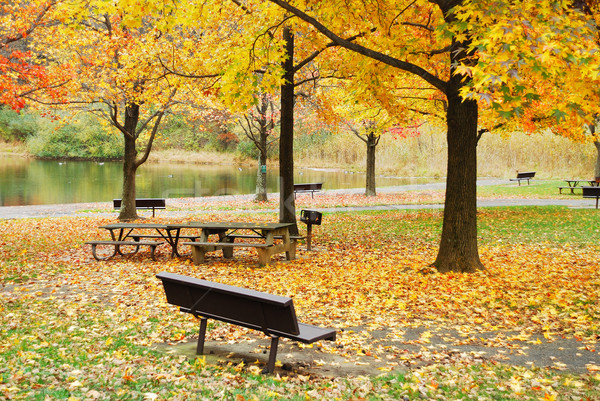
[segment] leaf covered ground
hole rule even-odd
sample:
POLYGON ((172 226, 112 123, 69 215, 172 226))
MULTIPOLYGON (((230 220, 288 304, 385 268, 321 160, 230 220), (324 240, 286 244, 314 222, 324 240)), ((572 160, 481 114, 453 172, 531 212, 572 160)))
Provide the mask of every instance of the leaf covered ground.
MULTIPOLYGON (((427 268, 436 255, 442 216, 440 210, 326 213, 322 225, 314 228, 314 251, 310 252, 301 244, 297 259, 289 262, 278 256, 268 267, 259 267, 253 251, 236 250, 232 261, 213 254, 204 265, 196 266, 187 258, 171 259, 165 246, 158 247, 156 262, 144 250, 132 257, 95 262, 85 241, 108 236, 98 226, 115 221, 117 217, 74 217, 7 220, 0 222, 0 397, 8 399, 174 399, 276 400, 281 399, 359 399, 587 400, 600 399, 600 363, 587 363, 584 372, 571 372, 558 364, 546 368, 517 366, 471 354, 439 349, 432 353, 427 346, 433 335, 444 336, 451 346, 483 344, 505 352, 526 354, 535 341, 575 340, 585 352, 595 352, 600 335, 600 274, 597 261, 600 254, 600 216, 594 209, 542 208, 480 208, 480 256, 487 270, 474 274, 438 274, 427 268), (190 358, 158 351, 151 345, 192 341, 197 332, 197 321, 166 303, 163 289, 154 275, 163 270, 292 297, 300 321, 338 329, 337 341, 315 344, 317 355, 337 355, 352 363, 364 363, 356 357, 366 355, 378 363, 380 376, 319 376, 302 371, 277 369, 277 375, 260 375, 261 366, 253 362, 210 364, 202 357, 190 358), (411 329, 421 333, 417 339, 407 337, 411 329)), ((190 210, 185 218, 158 217, 150 221, 214 220, 275 221, 275 213, 226 214, 220 204, 218 213, 190 210)), ((247 341, 248 332, 240 327, 212 322, 208 337, 226 343, 247 341)), ((344 201, 359 204, 362 196, 356 195, 344 201)))

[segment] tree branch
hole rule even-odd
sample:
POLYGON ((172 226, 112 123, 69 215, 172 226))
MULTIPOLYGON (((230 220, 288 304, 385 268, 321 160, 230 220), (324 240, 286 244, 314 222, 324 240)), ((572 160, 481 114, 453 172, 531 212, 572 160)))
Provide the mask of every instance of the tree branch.
POLYGON ((382 53, 352 42, 342 38, 337 35, 314 18, 310 16, 283 0, 268 0, 286 10, 312 26, 335 43, 340 46, 391 66, 413 74, 419 76, 427 82, 446 94, 447 88, 447 82, 430 73, 421 67, 414 64, 397 59, 382 53))

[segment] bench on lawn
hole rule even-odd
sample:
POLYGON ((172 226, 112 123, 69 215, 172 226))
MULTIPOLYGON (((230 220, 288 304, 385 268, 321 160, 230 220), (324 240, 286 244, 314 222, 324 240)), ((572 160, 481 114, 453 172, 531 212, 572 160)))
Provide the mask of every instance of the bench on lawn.
POLYGON ((296 195, 296 193, 311 192, 311 197, 315 198, 314 197, 314 192, 323 190, 322 189, 322 187, 323 183, 302 183, 298 184, 294 184, 294 195, 296 195))
POLYGON ((598 203, 600 196, 600 187, 598 186, 582 186, 582 192, 583 198, 596 198, 596 209, 598 209, 598 203))
MULTIPOLYGON (((137 198, 136 201, 136 209, 152 209, 152 217, 155 217, 155 209, 166 209, 166 202, 164 198, 137 198)), ((120 199, 113 199, 113 203, 114 209, 121 209, 122 200, 120 199)))
POLYGON ((86 244, 92 245, 92 253, 94 258, 99 261, 109 259, 113 257, 117 254, 124 255, 134 254, 138 252, 140 246, 148 246, 151 251, 151 256, 154 261, 155 259, 155 250, 157 246, 163 244, 163 242, 153 241, 128 241, 124 240, 120 241, 110 240, 98 240, 94 241, 87 241, 86 244), (106 246, 110 246, 114 247, 113 253, 106 256, 101 256, 97 254, 97 245, 106 246), (131 252, 127 253, 123 253, 121 249, 122 246, 135 246, 135 250, 131 252))
POLYGON ((207 323, 209 318, 260 331, 271 338, 270 352, 266 370, 269 374, 274 372, 279 338, 283 337, 307 344, 322 340, 336 341, 336 330, 300 323, 297 320, 292 298, 257 291, 208 281, 166 272, 162 272, 155 276, 162 281, 168 303, 179 306, 181 312, 189 313, 200 318, 199 338, 197 344, 197 354, 203 354, 207 323))
POLYGON ((526 180, 529 186, 529 181, 535 176, 536 172, 518 172, 516 178, 511 178, 510 181, 517 181, 520 187, 520 182, 526 180))

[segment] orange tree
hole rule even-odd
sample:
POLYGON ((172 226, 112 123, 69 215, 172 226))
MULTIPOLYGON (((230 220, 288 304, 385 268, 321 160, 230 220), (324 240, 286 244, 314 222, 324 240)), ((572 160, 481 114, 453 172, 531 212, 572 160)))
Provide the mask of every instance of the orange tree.
MULTIPOLYGON (((49 58, 71 65, 74 72, 73 79, 69 82, 67 99, 53 105, 95 113, 122 135, 124 148, 123 165, 122 205, 119 220, 132 220, 138 218, 135 206, 136 194, 135 178, 137 169, 147 160, 163 120, 170 112, 174 111, 194 95, 189 91, 202 90, 200 83, 193 87, 188 83, 183 87, 181 77, 171 72, 169 68, 177 54, 178 58, 185 54, 190 43, 185 38, 163 34, 157 20, 147 17, 140 18, 133 24, 123 24, 128 11, 119 5, 98 1, 87 2, 75 0, 54 9, 61 22, 46 28, 43 33, 34 43, 39 49, 46 48, 49 58)), ((45 103, 48 99, 38 98, 38 102, 45 103)))
POLYGON ((595 23, 578 10, 571 7, 572 2, 546 0, 538 2, 499 0, 376 1, 366 2, 361 1, 269 0, 312 27, 333 42, 352 53, 347 60, 358 68, 394 69, 420 78, 428 90, 434 90, 444 101, 448 148, 447 184, 442 234, 437 257, 433 265, 441 272, 453 271, 470 272, 483 268, 477 247, 476 190, 476 148, 481 128, 496 127, 496 119, 501 123, 522 119, 529 109, 530 120, 542 126, 559 120, 564 130, 589 120, 599 107, 596 91, 598 56, 590 51, 595 33, 595 23), (557 93, 559 88, 565 91, 562 97, 545 98, 538 93, 538 84, 551 88, 548 93, 557 93), (486 111, 484 115, 494 123, 478 119, 482 110, 486 111), (346 38, 360 36, 358 40, 350 41, 346 38), (365 58, 374 62, 363 65, 365 58))

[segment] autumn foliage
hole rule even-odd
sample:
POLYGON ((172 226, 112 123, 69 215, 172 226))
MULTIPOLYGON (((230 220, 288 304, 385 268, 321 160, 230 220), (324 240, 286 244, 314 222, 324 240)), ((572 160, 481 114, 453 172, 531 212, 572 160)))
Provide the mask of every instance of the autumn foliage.
POLYGON ((32 1, 16 0, 2 0, 0 4, 0 104, 5 104, 15 110, 19 110, 26 106, 26 99, 37 92, 44 91, 48 97, 57 100, 63 95, 61 87, 70 77, 68 66, 50 65, 46 54, 37 52, 31 49, 29 37, 35 32, 54 21, 50 15, 56 1, 52 0, 36 0, 32 1))
MULTIPOLYGON (((563 376, 560 362, 548 369, 526 369, 484 360, 475 354, 454 352, 453 347, 473 345, 532 356, 539 342, 577 341, 583 352, 597 351, 599 310, 598 233, 591 230, 597 216, 590 209, 538 208, 480 209, 481 257, 489 269, 471 274, 454 273, 440 274, 425 267, 434 255, 442 217, 440 210, 325 213, 322 225, 314 229, 313 252, 300 245, 297 260, 287 262, 282 255, 267 267, 259 267, 251 250, 236 250, 234 259, 228 260, 211 253, 206 264, 194 266, 187 257, 171 259, 165 246, 158 247, 158 260, 153 262, 144 250, 132 257, 96 262, 85 240, 105 239, 108 234, 97 228, 116 219, 98 216, 7 220, 0 222, 0 323, 1 395, 20 400, 34 394, 42 394, 48 386, 72 397, 105 399, 118 394, 158 400, 201 392, 210 400, 225 391, 224 399, 275 399, 277 393, 287 399, 329 399, 333 393, 344 399, 353 399, 352 393, 389 399, 420 394, 448 400, 464 392, 486 393, 486 384, 501 392, 501 399, 554 399, 578 393, 583 400, 600 381, 599 364, 588 362, 588 375, 563 376), (317 343, 315 363, 329 366, 328 355, 342 358, 347 365, 372 364, 377 373, 392 373, 403 367, 414 369, 396 390, 391 384, 398 376, 382 388, 368 378, 330 378, 280 370, 272 383, 240 388, 239 383, 255 382, 261 366, 251 360, 243 364, 222 362, 218 367, 204 359, 154 351, 157 344, 191 342, 197 334, 197 320, 169 306, 155 274, 163 270, 292 297, 301 321, 338 329, 338 341, 317 343), (433 336, 441 336, 450 344, 447 348, 435 348, 432 343, 433 336), (420 333, 415 339, 409 336, 408 331, 420 333)), ((224 208, 236 208, 235 204, 212 204, 199 213, 188 204, 178 217, 155 218, 152 222, 199 220, 275 220, 274 213, 223 213, 224 208)), ((252 333, 238 326, 216 323, 209 328, 209 340, 255 345, 261 355, 261 341, 251 340, 252 333)), ((359 195, 317 200, 334 204, 359 204, 359 195)), ((308 196, 299 198, 300 207, 312 205, 313 199, 308 196)), ((289 363, 294 361, 282 353, 281 359, 289 363)), ((391 194, 378 200, 392 202, 391 194)))

